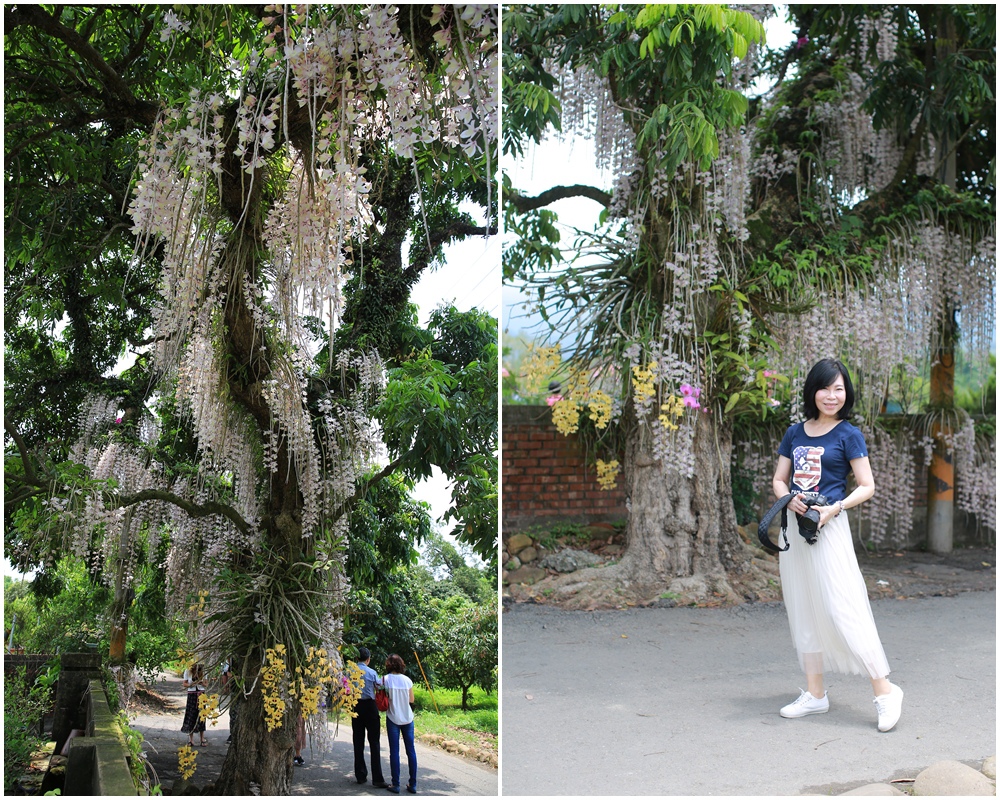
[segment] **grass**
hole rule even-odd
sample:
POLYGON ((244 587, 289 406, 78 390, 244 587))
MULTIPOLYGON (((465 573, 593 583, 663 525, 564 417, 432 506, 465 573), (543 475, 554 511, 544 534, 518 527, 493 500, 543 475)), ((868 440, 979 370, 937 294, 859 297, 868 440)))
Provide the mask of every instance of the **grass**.
POLYGON ((461 691, 435 688, 433 699, 426 687, 414 684, 415 706, 415 731, 418 736, 429 733, 437 734, 480 749, 489 749, 496 753, 498 729, 498 702, 496 693, 487 694, 477 687, 470 690, 468 704, 469 711, 461 711, 461 691), (435 700, 440 714, 435 708, 435 700))

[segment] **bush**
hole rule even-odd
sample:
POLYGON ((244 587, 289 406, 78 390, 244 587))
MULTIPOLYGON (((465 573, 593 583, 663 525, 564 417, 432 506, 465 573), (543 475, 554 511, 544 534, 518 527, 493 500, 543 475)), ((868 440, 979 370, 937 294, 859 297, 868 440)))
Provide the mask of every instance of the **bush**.
POLYGON ((31 754, 41 746, 43 740, 38 734, 40 723, 46 707, 47 689, 39 685, 32 687, 27 685, 26 668, 22 667, 4 681, 4 794, 10 793, 15 781, 22 775, 30 762, 31 754))

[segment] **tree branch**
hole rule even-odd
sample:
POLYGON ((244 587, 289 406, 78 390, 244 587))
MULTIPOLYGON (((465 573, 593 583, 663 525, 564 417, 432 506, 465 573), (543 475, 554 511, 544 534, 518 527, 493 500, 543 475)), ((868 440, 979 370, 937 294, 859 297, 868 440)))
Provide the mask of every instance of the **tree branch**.
POLYGON ((236 510, 227 504, 211 501, 201 504, 195 503, 166 490, 152 489, 145 489, 135 494, 122 496, 112 492, 103 492, 104 504, 125 507, 152 500, 170 503, 187 512, 192 518, 198 518, 215 514, 220 514, 230 520, 242 533, 247 534, 251 533, 251 527, 236 510))
POLYGON ((31 485, 41 487, 30 461, 28 451, 26 444, 14 426, 5 415, 4 420, 5 430, 11 437, 14 441, 21 456, 24 473, 24 482, 31 485))
POLYGON ((611 194, 595 187, 577 184, 570 186, 556 186, 534 197, 526 197, 519 194, 509 193, 505 194, 505 200, 517 210, 522 213, 548 205, 559 200, 574 197, 583 197, 591 199, 606 207, 611 205, 612 198, 611 194))
POLYGON ((397 470, 400 465, 410 456, 414 454, 412 450, 398 457, 377 473, 365 481, 355 491, 353 495, 344 502, 332 520, 334 523, 346 514, 353 510, 365 492, 372 486, 397 470))
POLYGON ((45 12, 41 6, 29 5, 18 5, 9 17, 5 9, 5 24, 29 24, 63 42, 85 62, 95 69, 100 76, 102 84, 109 93, 123 101, 129 112, 137 119, 151 124, 155 119, 157 108, 156 104, 145 101, 140 101, 134 96, 128 83, 111 67, 91 44, 75 30, 59 22, 58 17, 45 12))

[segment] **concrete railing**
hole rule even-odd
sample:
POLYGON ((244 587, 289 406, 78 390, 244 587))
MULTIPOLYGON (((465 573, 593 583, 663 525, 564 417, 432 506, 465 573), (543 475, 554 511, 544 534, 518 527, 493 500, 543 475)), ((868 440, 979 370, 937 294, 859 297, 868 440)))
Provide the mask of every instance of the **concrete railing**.
POLYGON ((129 755, 123 743, 116 717, 111 710, 101 681, 93 678, 89 683, 88 694, 85 700, 87 724, 84 735, 72 738, 66 770, 63 794, 113 796, 138 795, 129 767, 129 755))

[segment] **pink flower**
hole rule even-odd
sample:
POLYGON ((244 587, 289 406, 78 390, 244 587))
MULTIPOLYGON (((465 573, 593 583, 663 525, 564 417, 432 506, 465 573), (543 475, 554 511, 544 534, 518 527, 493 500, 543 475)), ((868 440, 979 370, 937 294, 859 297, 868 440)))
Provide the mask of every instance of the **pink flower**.
POLYGON ((546 400, 547 405, 551 407, 556 403, 564 399, 561 395, 550 395, 546 400))
POLYGON ((762 375, 766 378, 769 378, 777 376, 778 372, 771 370, 764 370, 762 375))
POLYGON ((700 404, 696 398, 700 397, 701 392, 700 388, 692 386, 689 384, 682 384, 680 387, 682 398, 682 402, 685 407, 695 409, 700 407, 700 404))
POLYGON ((510 374, 507 368, 506 367, 502 367, 501 373, 502 377, 506 378, 510 376, 510 374))

